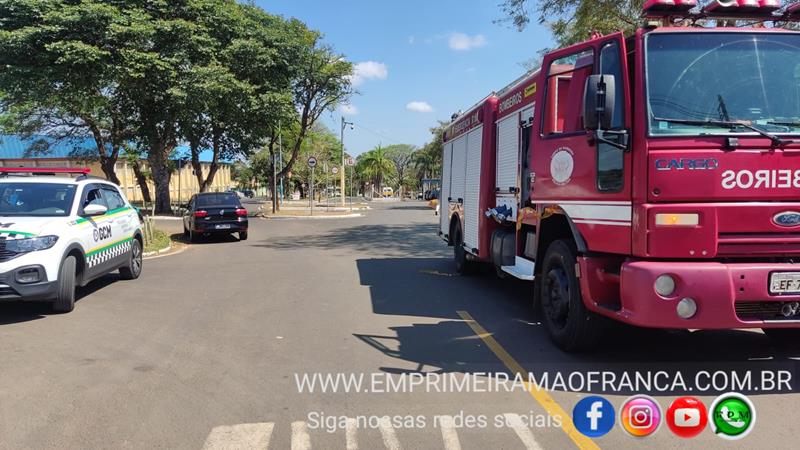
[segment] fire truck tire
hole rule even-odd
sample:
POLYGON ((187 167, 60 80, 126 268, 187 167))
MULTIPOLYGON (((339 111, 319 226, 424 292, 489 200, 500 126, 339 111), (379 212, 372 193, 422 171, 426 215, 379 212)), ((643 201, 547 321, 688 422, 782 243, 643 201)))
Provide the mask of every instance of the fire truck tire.
POLYGON ((468 259, 466 251, 463 246, 463 235, 460 224, 456 224, 453 235, 454 261, 456 266, 456 270, 459 274, 466 275, 474 274, 476 264, 468 259))
POLYGON ((775 328, 771 329, 761 329, 770 339, 779 344, 800 346, 800 329, 790 328, 775 328))
POLYGON ((602 318, 587 309, 584 304, 580 290, 580 284, 575 272, 577 249, 572 241, 558 240, 551 243, 544 258, 540 285, 540 306, 542 319, 551 338, 561 350, 569 352, 588 350, 597 345, 602 331, 602 318))

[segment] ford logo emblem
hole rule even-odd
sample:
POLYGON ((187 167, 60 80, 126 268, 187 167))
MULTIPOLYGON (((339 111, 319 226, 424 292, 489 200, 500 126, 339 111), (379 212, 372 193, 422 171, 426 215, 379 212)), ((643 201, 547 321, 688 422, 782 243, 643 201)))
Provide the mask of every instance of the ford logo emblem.
POLYGON ((776 214, 773 218, 773 222, 777 225, 783 227, 793 227, 800 226, 800 212, 792 211, 786 211, 776 214))

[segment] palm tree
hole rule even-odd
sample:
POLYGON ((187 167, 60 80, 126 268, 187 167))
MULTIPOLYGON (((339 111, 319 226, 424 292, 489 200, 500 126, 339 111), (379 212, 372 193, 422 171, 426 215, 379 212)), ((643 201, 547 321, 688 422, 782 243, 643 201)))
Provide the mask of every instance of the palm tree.
POLYGON ((366 153, 363 158, 363 166, 365 173, 375 178, 376 185, 379 190, 382 188, 382 183, 385 176, 391 174, 394 169, 394 165, 391 159, 388 158, 385 151, 382 147, 378 146, 378 147, 366 153))

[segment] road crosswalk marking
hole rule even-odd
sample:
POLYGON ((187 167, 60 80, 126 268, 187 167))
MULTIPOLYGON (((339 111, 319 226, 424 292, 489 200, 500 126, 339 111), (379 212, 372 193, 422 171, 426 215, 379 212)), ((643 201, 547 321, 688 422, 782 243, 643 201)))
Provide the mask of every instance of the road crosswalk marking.
POLYGON ((291 424, 292 435, 291 438, 291 450, 310 450, 311 448, 310 437, 307 428, 307 423, 303 421, 296 421, 291 424))
POLYGON ((525 426, 518 414, 506 413, 508 414, 504 414, 506 421, 512 428, 520 439, 521 439, 527 450, 539 450, 541 449, 533 434, 529 428, 525 426))
POLYGON ((453 417, 451 416, 437 416, 438 423, 442 433, 443 441, 445 450, 461 450, 460 442, 457 433, 453 417))
POLYGON ((274 423, 251 423, 226 426, 219 426, 212 429, 205 442, 202 450, 245 450, 266 449, 269 444, 274 426, 274 423))
MULTIPOLYGON (((203 446, 203 450, 268 450, 275 426, 274 422, 266 423, 247 423, 214 427, 209 434, 203 446)), ((508 426, 516 435, 527 450, 538 450, 542 449, 531 430, 518 414, 508 413, 503 415, 508 426)), ((436 425, 441 431, 443 446, 444 450, 462 450, 458 434, 458 428, 453 417, 448 415, 435 416, 436 425)), ((307 421, 293 421, 291 425, 291 450, 312 450, 311 438, 307 421)), ((380 433, 383 445, 388 450, 398 450, 402 448, 396 432, 388 416, 378 420, 378 429, 380 433)), ((345 436, 345 449, 350 450, 355 450, 359 448, 357 436, 358 428, 356 419, 349 417, 346 421, 345 436)))

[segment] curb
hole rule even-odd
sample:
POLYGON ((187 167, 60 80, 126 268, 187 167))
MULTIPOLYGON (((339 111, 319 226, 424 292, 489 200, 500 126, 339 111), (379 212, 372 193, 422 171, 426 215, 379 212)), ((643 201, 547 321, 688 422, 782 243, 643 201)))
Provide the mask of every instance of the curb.
POLYGON ((332 219, 337 219, 350 218, 363 217, 363 214, 355 213, 354 214, 342 215, 318 216, 277 216, 273 217, 267 216, 261 216, 262 219, 272 220, 303 219, 311 220, 332 219))
POLYGON ((171 244, 166 247, 165 248, 150 252, 143 253, 141 257, 145 258, 153 256, 156 256, 163 253, 169 252, 172 248, 172 244, 171 244))

